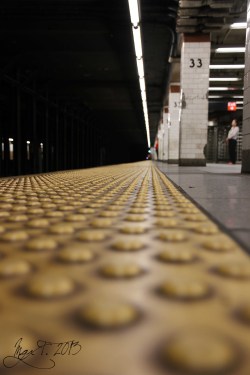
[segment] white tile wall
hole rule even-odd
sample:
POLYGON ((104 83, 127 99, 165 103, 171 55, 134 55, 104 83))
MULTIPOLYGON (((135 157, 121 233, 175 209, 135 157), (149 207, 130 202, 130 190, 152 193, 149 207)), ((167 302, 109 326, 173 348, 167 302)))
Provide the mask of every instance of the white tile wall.
POLYGON ((182 107, 181 113, 180 136, 180 159, 204 159, 203 149, 207 141, 208 104, 207 93, 208 93, 209 75, 210 51, 210 42, 184 42, 182 46, 181 57, 181 87, 185 97, 185 103, 182 107))
POLYGON ((168 152, 168 128, 166 120, 164 123, 165 118, 163 115, 163 123, 161 123, 158 129, 158 159, 161 160, 167 160, 168 152))
POLYGON ((170 122, 170 126, 168 130, 168 139, 169 143, 168 152, 168 160, 179 160, 179 134, 180 126, 179 122, 180 112, 180 93, 171 93, 170 91, 169 96, 169 106, 170 122))
POLYGON ((168 146, 169 144, 168 135, 169 137, 168 132, 168 121, 164 121, 163 124, 163 130, 164 128, 163 137, 163 141, 162 150, 163 148, 162 160, 168 160, 168 146))

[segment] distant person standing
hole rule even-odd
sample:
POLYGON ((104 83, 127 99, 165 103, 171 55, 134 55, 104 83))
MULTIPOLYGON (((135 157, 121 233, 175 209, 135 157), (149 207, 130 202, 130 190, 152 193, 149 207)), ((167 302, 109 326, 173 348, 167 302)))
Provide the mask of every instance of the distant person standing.
POLYGON ((226 142, 228 143, 229 159, 229 163, 227 164, 235 164, 236 162, 236 155, 237 145, 237 141, 239 130, 237 119, 233 119, 231 124, 231 128, 228 133, 228 135, 226 139, 226 142))

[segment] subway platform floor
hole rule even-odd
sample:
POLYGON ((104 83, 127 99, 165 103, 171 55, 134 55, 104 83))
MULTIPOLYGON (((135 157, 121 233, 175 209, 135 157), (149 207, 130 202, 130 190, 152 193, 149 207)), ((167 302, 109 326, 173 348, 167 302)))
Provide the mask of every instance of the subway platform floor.
MULTIPOLYGON (((199 197, 204 200, 224 198, 222 212, 226 218, 232 217, 233 209, 224 213, 224 206, 237 206, 239 189, 245 198, 238 212, 247 208, 247 184, 250 176, 240 176, 239 167, 211 166, 205 168, 181 168, 158 163, 159 168, 152 161, 0 179, 0 352, 0 373, 4 375, 43 375, 46 369, 52 375, 250 375, 250 297, 250 258, 240 245, 220 227, 217 214, 216 223, 202 210, 192 200, 201 205, 199 197)), ((248 224, 245 216, 240 225, 244 229, 248 224)))
POLYGON ((210 217, 218 223, 232 236, 242 244, 249 253, 250 251, 250 201, 249 197, 250 189, 250 175, 246 174, 241 174, 241 164, 232 165, 224 164, 209 164, 205 167, 180 167, 176 165, 172 165, 162 162, 157 162, 157 167, 168 176, 168 178, 186 194, 197 204, 208 213, 210 217))

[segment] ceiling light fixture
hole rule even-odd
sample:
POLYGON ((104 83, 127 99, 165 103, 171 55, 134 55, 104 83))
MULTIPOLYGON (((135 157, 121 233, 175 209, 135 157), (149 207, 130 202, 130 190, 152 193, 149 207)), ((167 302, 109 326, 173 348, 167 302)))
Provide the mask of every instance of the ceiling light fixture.
POLYGON ((144 78, 144 70, 143 59, 136 59, 138 74, 139 78, 144 78))
POLYGON ((237 23, 234 23, 230 25, 230 29, 246 29, 247 25, 247 23, 245 22, 241 22, 237 23))
POLYGON ((147 101, 146 96, 146 92, 145 91, 141 91, 141 93, 142 101, 145 102, 147 101))
POLYGON ((146 88, 144 76, 144 71, 143 56, 141 36, 141 29, 139 25, 140 21, 140 16, 138 0, 128 0, 130 14, 130 18, 132 26, 132 30, 134 43, 136 59, 137 67, 138 74, 140 87, 143 110, 145 122, 146 131, 148 147, 150 148, 150 135, 149 124, 147 104, 146 93, 146 88))
POLYGON ((245 47, 218 47, 220 48, 216 48, 215 51, 217 53, 245 53, 245 47))
POLYGON ((214 82, 218 81, 219 82, 226 82, 233 81, 231 82, 235 81, 239 81, 243 79, 240 78, 228 77, 229 78, 225 77, 212 77, 214 78, 209 78, 209 81, 214 82))
POLYGON ((227 65, 209 65, 209 69, 213 70, 214 69, 219 69, 217 70, 224 69, 244 69, 245 67, 245 65, 243 64, 231 64, 227 65))
POLYGON ((128 0, 130 16, 130 21, 131 19, 133 37, 134 41, 136 61, 140 87, 141 91, 141 97, 145 123, 147 138, 148 146, 150 149, 150 134, 149 127, 148 112, 147 103, 146 88, 144 74, 143 56, 142 47, 141 29, 139 24, 140 22, 140 17, 138 0, 128 0))
POLYGON ((140 26, 136 26, 138 27, 132 27, 134 42, 136 58, 139 59, 143 58, 142 57, 142 52, 141 35, 140 26))
POLYGON ((146 91, 145 81, 144 77, 140 77, 142 78, 139 78, 139 82, 141 91, 146 91))
POLYGON ((243 96, 239 95, 233 95, 227 94, 225 95, 208 95, 208 99, 213 99, 226 98, 243 99, 243 96))
POLYGON ((211 91, 229 91, 242 90, 242 88, 232 87, 209 87, 208 90, 211 91))
POLYGON ((208 99, 214 99, 223 98, 223 96, 221 95, 210 95, 209 94, 208 99))
POLYGON ((136 27, 139 23, 140 22, 139 11, 138 2, 134 0, 128 0, 129 6, 130 15, 131 23, 136 27))

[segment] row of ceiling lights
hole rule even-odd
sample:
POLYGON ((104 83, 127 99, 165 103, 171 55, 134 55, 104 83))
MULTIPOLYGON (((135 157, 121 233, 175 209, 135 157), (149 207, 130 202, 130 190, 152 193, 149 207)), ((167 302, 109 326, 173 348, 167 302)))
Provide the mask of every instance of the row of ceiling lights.
MULTIPOLYGON (((210 65, 209 68, 211 70, 243 70, 246 66, 243 64, 224 64, 222 65, 210 65)), ((245 47, 219 47, 214 50, 215 53, 224 53, 222 54, 231 53, 245 53, 245 47)), ((232 77, 217 77, 209 78, 209 82, 237 82, 242 81, 242 78, 236 77, 232 77)), ((229 87, 231 86, 223 87, 215 87, 211 86, 208 91, 229 91, 242 90, 243 92, 243 87, 229 87)), ((234 23, 230 25, 230 29, 234 30, 235 29, 246 29, 248 23, 244 22, 239 23, 234 23)), ((207 99, 221 99, 226 95, 209 95, 207 99)), ((229 97, 233 99, 243 99, 243 95, 230 95, 229 97)), ((242 107, 238 107, 239 104, 243 104, 243 101, 236 101, 237 107, 238 109, 242 109, 242 107)), ((227 93, 226 97, 228 97, 227 93)))
MULTIPOLYGON (((130 15, 135 51, 138 75, 141 94, 142 103, 144 115, 147 138, 148 146, 150 148, 150 137, 149 124, 147 102, 144 69, 142 44, 140 22, 140 16, 138 0, 128 0, 130 15)), ((235 70, 244 69, 245 65, 243 64, 225 64, 221 65, 209 65, 209 70, 233 69, 235 70)), ((245 53, 245 47, 224 47, 215 49, 215 53, 245 53)), ((222 78, 220 77, 209 78, 209 82, 221 81, 230 82, 236 81, 240 81, 241 79, 237 77, 222 78)), ((209 91, 224 91, 235 90, 238 88, 226 87, 209 87, 209 91)), ((235 23, 230 25, 230 29, 245 29, 247 25, 244 23, 235 23)), ((220 96, 211 95, 207 98, 212 99, 219 98, 223 96, 220 96)), ((231 96, 234 98, 243 98, 243 94, 242 96, 236 95, 238 96, 231 96)), ((242 104, 239 101, 238 104, 242 104)))
POLYGON ((134 43, 138 75, 141 94, 142 103, 144 115, 146 131, 148 146, 150 149, 150 136, 149 125, 148 112, 147 103, 146 90, 144 70, 143 57, 142 44, 141 37, 140 16, 138 0, 128 0, 132 30, 133 37, 134 43))

